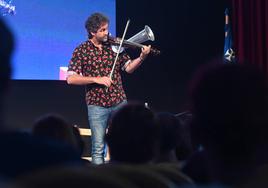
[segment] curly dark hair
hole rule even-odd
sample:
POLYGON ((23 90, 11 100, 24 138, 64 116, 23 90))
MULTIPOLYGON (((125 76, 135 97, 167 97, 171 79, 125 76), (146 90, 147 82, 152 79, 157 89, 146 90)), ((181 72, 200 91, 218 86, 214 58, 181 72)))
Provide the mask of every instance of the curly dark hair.
POLYGON ((109 18, 106 16, 100 13, 95 13, 88 17, 88 18, 85 23, 85 27, 88 33, 88 37, 90 38, 92 37, 91 32, 94 33, 96 33, 98 29, 102 26, 103 23, 109 23, 109 18))

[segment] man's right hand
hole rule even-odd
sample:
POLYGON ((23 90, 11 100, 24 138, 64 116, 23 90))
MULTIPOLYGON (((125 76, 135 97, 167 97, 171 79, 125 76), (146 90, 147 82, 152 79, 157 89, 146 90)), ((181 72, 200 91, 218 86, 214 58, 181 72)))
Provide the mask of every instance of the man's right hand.
POLYGON ((96 77, 95 79, 95 83, 106 86, 106 87, 110 87, 113 82, 110 78, 105 76, 106 77, 96 77))

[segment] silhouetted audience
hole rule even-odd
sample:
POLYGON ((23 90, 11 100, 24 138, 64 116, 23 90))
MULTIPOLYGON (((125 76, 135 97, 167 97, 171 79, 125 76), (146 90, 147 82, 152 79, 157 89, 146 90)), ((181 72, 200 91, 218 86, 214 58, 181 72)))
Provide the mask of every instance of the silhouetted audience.
POLYGON ((219 183, 225 185, 237 185, 245 182, 248 178, 252 176, 259 167, 268 162, 268 139, 267 135, 268 131, 268 88, 267 78, 264 73, 253 67, 239 64, 224 64, 220 61, 216 61, 200 70, 194 77, 191 87, 191 95, 192 103, 193 121, 191 126, 192 130, 193 140, 196 145, 200 144, 203 147, 202 152, 198 152, 189 162, 184 170, 189 175, 197 181, 204 183, 219 183), (196 175, 196 171, 201 172, 196 175))
POLYGON ((153 112, 142 104, 134 103, 129 103, 118 110, 112 117, 111 122, 108 128, 108 132, 106 136, 107 143, 109 147, 111 161, 118 163, 130 163, 134 164, 143 163, 147 163, 151 161, 153 157, 153 153, 155 142, 156 125, 155 124, 155 117, 153 112))
POLYGON ((58 144, 53 144, 44 139, 31 137, 31 135, 26 133, 22 133, 18 131, 8 131, 8 127, 4 123, 4 117, 3 113, 4 108, 3 103, 4 97, 7 91, 8 83, 10 79, 11 73, 11 63, 10 61, 13 49, 14 44, 14 40, 12 34, 2 20, 0 20, 0 39, 1 43, 0 48, 0 113, 0 148, 1 152, 0 159, 0 176, 8 179, 17 177, 33 171, 45 168, 49 166, 59 165, 64 164, 77 164, 81 162, 80 157, 72 150, 62 145, 58 144))
MULTIPOLYGON (((179 185, 193 185, 192 180, 187 176, 180 172, 180 169, 172 166, 167 165, 153 164, 153 160, 155 153, 155 149, 160 145, 156 142, 157 138, 157 120, 153 112, 142 104, 136 103, 129 103, 119 109, 111 118, 110 124, 108 128, 108 132, 106 137, 110 152, 111 162, 103 168, 105 168, 114 174, 118 174, 121 178, 126 178, 140 187, 175 187, 179 185)), ((166 142, 167 146, 160 144, 163 150, 163 148, 173 148, 173 140, 166 142)), ((176 137, 174 132, 174 139, 176 137)))

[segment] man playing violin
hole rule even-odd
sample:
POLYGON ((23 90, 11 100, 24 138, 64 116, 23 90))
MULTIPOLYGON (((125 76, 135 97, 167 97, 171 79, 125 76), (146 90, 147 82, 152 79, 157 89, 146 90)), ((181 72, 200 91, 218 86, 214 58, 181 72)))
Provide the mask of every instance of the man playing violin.
POLYGON ((110 78, 110 74, 112 70, 115 58, 117 54, 112 50, 111 46, 108 42, 108 35, 109 19, 104 15, 100 13, 94 13, 86 21, 85 26, 88 33, 89 39, 78 46, 74 51, 68 67, 68 72, 67 83, 77 85, 86 85, 86 100, 88 111, 88 118, 91 131, 92 151, 91 149, 92 163, 95 164, 100 164, 104 163, 104 149, 105 147, 104 138, 106 131, 108 119, 111 113, 118 109, 122 105, 126 103, 127 99, 122 84, 122 80, 120 74, 121 70, 131 73, 137 69, 150 52, 151 46, 144 46, 141 50, 140 56, 138 58, 131 60, 129 56, 125 51, 119 54, 112 76, 110 78))

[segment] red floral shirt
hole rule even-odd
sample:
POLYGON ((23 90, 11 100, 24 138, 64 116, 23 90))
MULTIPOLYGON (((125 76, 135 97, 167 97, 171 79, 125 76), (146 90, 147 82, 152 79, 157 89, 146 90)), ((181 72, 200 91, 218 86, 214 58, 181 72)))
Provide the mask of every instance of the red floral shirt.
MULTIPOLYGON (((74 73, 79 74, 84 76, 97 77, 109 76, 111 72, 116 54, 116 53, 112 51, 111 46, 107 44, 103 44, 102 50, 94 46, 89 39, 78 46, 74 51, 68 67, 68 73, 74 73)), ((120 71, 123 67, 131 58, 124 52, 119 55, 112 77, 113 83, 108 90, 104 85, 94 84, 90 84, 86 85, 86 99, 87 105, 95 105, 105 107, 110 107, 115 105, 127 99, 122 85, 122 81, 120 71)))

